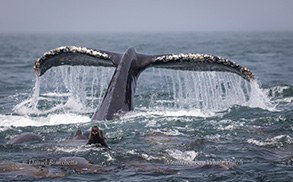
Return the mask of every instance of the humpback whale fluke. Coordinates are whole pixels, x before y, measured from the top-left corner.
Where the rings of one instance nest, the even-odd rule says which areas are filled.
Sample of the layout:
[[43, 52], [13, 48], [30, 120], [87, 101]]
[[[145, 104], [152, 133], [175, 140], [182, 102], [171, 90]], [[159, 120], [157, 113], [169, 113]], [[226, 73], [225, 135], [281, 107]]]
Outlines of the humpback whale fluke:
[[66, 47], [60, 47], [45, 53], [42, 57], [35, 62], [34, 70], [38, 76], [42, 76], [47, 70], [54, 66], [69, 65], [73, 66], [77, 65], [92, 66], [101, 66], [108, 67], [112, 66], [116, 67], [115, 71], [102, 102], [92, 117], [92, 120], [110, 120], [116, 117], [117, 114], [133, 110], [133, 100], [135, 89], [136, 81], [142, 71], [147, 68], [152, 66], [153, 67], [179, 70], [202, 71], [218, 71], [231, 72], [239, 75], [248, 81], [254, 80], [254, 76], [250, 70], [234, 62], [217, 56], [213, 56], [205, 54], [195, 54], [191, 53], [187, 54], [148, 55], [139, 53], [132, 47], [128, 48], [125, 53], [119, 53], [82, 47], [68, 46]]

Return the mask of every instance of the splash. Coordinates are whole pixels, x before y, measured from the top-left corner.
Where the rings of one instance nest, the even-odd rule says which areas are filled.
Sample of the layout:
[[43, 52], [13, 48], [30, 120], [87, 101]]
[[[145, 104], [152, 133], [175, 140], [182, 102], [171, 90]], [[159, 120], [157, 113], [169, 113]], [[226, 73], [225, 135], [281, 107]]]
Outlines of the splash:
[[259, 83], [258, 85], [257, 81], [253, 81], [252, 83], [251, 81], [251, 86], [252, 90], [250, 94], [250, 98], [248, 104], [249, 107], [256, 107], [264, 109], [271, 111], [275, 111], [276, 109], [276, 105], [273, 105], [270, 101], [269, 97], [268, 96], [265, 92], [265, 91], [261, 89]]
[[[143, 72], [138, 83], [135, 101], [137, 110], [142, 111], [146, 111], [149, 115], [176, 116], [188, 116], [209, 117], [214, 116], [216, 112], [223, 111], [235, 105], [260, 108], [270, 110], [274, 109], [266, 93], [260, 87], [256, 81], [249, 82], [237, 75], [231, 73], [215, 72], [204, 72], [178, 71], [159, 69], [153, 68]], [[72, 113], [87, 114], [92, 114], [98, 106], [104, 95], [114, 70], [113, 68], [98, 67], [68, 66], [64, 66], [51, 69], [43, 76], [39, 78], [37, 76], [31, 97], [15, 106], [14, 110], [19, 114], [26, 115], [40, 115]], [[138, 95], [146, 95], [146, 97], [141, 97]]]
[[232, 73], [220, 72], [201, 72], [179, 71], [169, 71], [157, 69], [158, 70], [154, 70], [154, 77], [158, 77], [158, 87], [165, 89], [165, 97], [159, 96], [156, 92], [151, 98], [150, 107], [157, 111], [163, 112], [170, 111], [178, 114], [181, 113], [184, 115], [193, 116], [212, 116], [217, 112], [226, 110], [234, 105], [245, 106], [255, 108], [257, 107], [263, 109], [270, 110], [274, 110], [274, 106], [272, 105], [268, 96], [256, 81], [249, 82], [238, 76]]
[[73, 67], [64, 66], [62, 67], [54, 68], [41, 77], [36, 77], [35, 84], [31, 95], [32, 96], [13, 107], [15, 112], [22, 115], [45, 115], [55, 113], [82, 113], [82, 114], [94, 112], [94, 111], [98, 104], [102, 99], [112, 74], [113, 69], [109, 68], [84, 67], [80, 66]]

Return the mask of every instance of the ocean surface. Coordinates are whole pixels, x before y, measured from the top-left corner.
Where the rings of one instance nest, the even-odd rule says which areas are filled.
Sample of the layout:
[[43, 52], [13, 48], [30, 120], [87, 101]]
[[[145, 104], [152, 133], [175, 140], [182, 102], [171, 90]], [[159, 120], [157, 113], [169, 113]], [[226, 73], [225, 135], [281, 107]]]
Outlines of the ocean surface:
[[[49, 181], [53, 180], [64, 181], [272, 181], [292, 181], [293, 175], [293, 32], [211, 32], [207, 33], [106, 34], [42, 34], [38, 35], [22, 34], [0, 34], [0, 164], [10, 164], [31, 165], [38, 171], [49, 170], [48, 174], [63, 174], [58, 177], [51, 177], [23, 169], [16, 171], [5, 171], [0, 166], [0, 179], [10, 181], [28, 180]], [[250, 69], [256, 77], [256, 81], [250, 83], [235, 74], [219, 72], [203, 72], [181, 71], [149, 68], [142, 73], [137, 81], [136, 92], [134, 100], [135, 110], [124, 115], [118, 119], [107, 121], [91, 121], [91, 117], [101, 101], [115, 68], [75, 66], [64, 66], [52, 68], [39, 78], [35, 76], [33, 68], [34, 62], [46, 52], [57, 47], [70, 45], [122, 52], [132, 45], [139, 52], [147, 54], [182, 53], [201, 53], [220, 56], [238, 63]], [[70, 136], [80, 127], [83, 132], [95, 125], [99, 126], [103, 131], [110, 149], [87, 146], [83, 143], [71, 140]], [[99, 165], [108, 172], [90, 171], [86, 169], [79, 170], [41, 163], [48, 160], [56, 161], [62, 157], [81, 157]], [[24, 132], [35, 132], [43, 137], [43, 142], [31, 142], [15, 145], [7, 144], [12, 138]]]

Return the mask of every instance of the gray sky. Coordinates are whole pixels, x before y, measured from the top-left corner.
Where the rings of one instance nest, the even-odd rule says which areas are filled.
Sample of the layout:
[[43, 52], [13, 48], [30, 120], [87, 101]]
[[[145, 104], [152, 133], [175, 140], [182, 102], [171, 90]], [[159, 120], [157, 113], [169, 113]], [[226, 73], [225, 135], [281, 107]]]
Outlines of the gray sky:
[[109, 32], [171, 32], [194, 31], [289, 31], [293, 31], [293, 0], [46, 0], [0, 0], [0, 33], [52, 33]]

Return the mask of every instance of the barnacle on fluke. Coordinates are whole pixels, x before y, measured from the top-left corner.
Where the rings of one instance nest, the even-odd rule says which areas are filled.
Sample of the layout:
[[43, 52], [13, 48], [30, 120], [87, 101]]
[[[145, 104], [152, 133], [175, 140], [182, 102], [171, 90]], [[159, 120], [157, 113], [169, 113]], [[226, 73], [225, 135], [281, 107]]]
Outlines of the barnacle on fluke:
[[[175, 54], [171, 55], [163, 56], [156, 57], [155, 62], [158, 61], [162, 62], [167, 63], [171, 61], [180, 61], [181, 65], [183, 63], [208, 63], [222, 65], [228, 66], [228, 67], [236, 69], [235, 71], [238, 71], [245, 75], [240, 75], [243, 77], [249, 81], [249, 80], [253, 80], [255, 79], [253, 74], [248, 68], [240, 66], [240, 65], [232, 61], [225, 59], [221, 57], [211, 55], [203, 54], [192, 54], [194, 53], [185, 54], [179, 53], [181, 54]], [[207, 71], [209, 70], [205, 70], [203, 71]], [[221, 71], [220, 68], [219, 71]]]
[[[44, 53], [43, 56], [36, 61], [34, 67], [34, 71], [39, 75], [44, 74], [40, 72], [40, 65], [42, 65], [44, 61], [54, 56], [59, 55], [66, 53], [81, 54], [98, 58], [105, 59], [109, 59], [109, 58], [108, 54], [100, 52], [99, 50], [92, 49], [84, 47], [68, 46], [63, 46]], [[56, 66], [53, 64], [52, 65], [48, 65], [49, 68], [48, 69], [52, 66]]]

